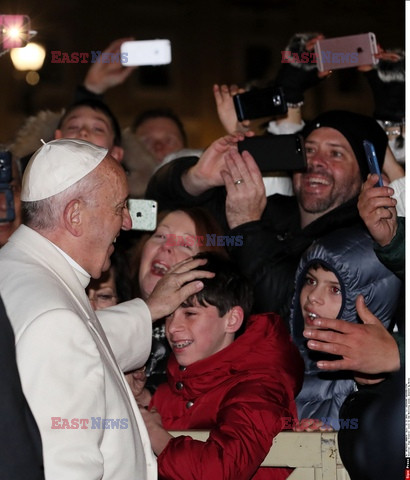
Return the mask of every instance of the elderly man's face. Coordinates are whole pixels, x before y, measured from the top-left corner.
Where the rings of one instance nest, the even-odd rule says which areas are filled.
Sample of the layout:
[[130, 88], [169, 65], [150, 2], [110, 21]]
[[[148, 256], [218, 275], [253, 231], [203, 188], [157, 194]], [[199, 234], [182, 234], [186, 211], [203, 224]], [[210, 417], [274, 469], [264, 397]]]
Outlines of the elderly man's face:
[[85, 232], [82, 245], [86, 252], [82, 265], [90, 274], [93, 278], [99, 278], [102, 272], [107, 270], [110, 266], [110, 257], [114, 250], [114, 244], [121, 230], [130, 230], [132, 221], [127, 206], [128, 188], [125, 174], [121, 166], [109, 154], [97, 168], [95, 174], [100, 176], [102, 183], [94, 195], [94, 201], [90, 201], [85, 208]]
[[338, 131], [332, 128], [324, 127], [315, 130], [308, 136], [305, 142], [307, 157], [307, 172], [295, 173], [293, 177], [293, 187], [300, 206], [305, 212], [325, 214], [359, 194], [362, 182], [359, 167], [354, 153], [347, 139]]

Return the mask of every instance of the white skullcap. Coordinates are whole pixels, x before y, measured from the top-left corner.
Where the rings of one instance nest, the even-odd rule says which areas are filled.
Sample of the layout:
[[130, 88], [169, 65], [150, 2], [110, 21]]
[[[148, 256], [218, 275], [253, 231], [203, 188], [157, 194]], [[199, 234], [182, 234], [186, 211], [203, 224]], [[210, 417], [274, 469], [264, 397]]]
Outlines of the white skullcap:
[[36, 151], [31, 158], [24, 172], [22, 183], [21, 200], [26, 202], [42, 200], [53, 196], [63, 191], [71, 186], [84, 177], [98, 166], [102, 160], [106, 157], [108, 150], [90, 143], [86, 141], [77, 139], [57, 139], [49, 142], [45, 144]]

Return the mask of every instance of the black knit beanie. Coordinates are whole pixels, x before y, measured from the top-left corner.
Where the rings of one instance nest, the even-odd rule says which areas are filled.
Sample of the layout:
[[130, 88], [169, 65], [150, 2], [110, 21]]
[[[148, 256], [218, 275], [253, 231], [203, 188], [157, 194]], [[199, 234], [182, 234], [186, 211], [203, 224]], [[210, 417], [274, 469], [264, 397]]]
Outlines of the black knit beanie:
[[363, 144], [363, 140], [368, 140], [374, 145], [379, 165], [381, 171], [383, 165], [388, 139], [386, 134], [383, 129], [374, 118], [367, 116], [347, 111], [339, 110], [333, 110], [319, 115], [305, 126], [302, 132], [301, 132], [305, 139], [314, 130], [323, 127], [327, 127], [332, 128], [340, 132], [348, 141], [355, 155], [358, 162], [361, 174], [363, 180], [366, 180], [369, 170]]

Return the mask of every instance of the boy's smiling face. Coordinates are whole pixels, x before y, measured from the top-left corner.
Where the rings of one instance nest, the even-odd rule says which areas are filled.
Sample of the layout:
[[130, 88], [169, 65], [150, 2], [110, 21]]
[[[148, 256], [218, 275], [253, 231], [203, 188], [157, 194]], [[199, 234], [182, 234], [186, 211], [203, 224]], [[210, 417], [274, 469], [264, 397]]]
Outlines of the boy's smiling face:
[[193, 307], [183, 304], [171, 315], [166, 318], [166, 334], [167, 338], [179, 364], [184, 366], [188, 366], [198, 361], [208, 357], [228, 346], [234, 341], [236, 331], [240, 328], [243, 318], [243, 310], [239, 307], [234, 307], [221, 317], [216, 307], [211, 305], [206, 306], [202, 306], [195, 300]]
[[306, 274], [300, 296], [300, 303], [304, 321], [305, 327], [316, 328], [312, 323], [314, 318], [320, 317], [336, 319], [340, 311], [342, 304], [342, 294], [340, 285], [336, 276], [333, 272], [320, 268], [310, 268]]

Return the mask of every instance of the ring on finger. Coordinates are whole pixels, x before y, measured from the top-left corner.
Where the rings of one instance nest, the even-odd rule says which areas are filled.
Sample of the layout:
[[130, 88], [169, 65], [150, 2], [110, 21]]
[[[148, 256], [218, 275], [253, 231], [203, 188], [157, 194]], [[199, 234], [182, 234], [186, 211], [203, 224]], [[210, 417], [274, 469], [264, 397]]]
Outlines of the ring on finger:
[[241, 185], [239, 184], [244, 183], [244, 181], [241, 177], [241, 179], [239, 179], [235, 181], [234, 180], [234, 185]]

